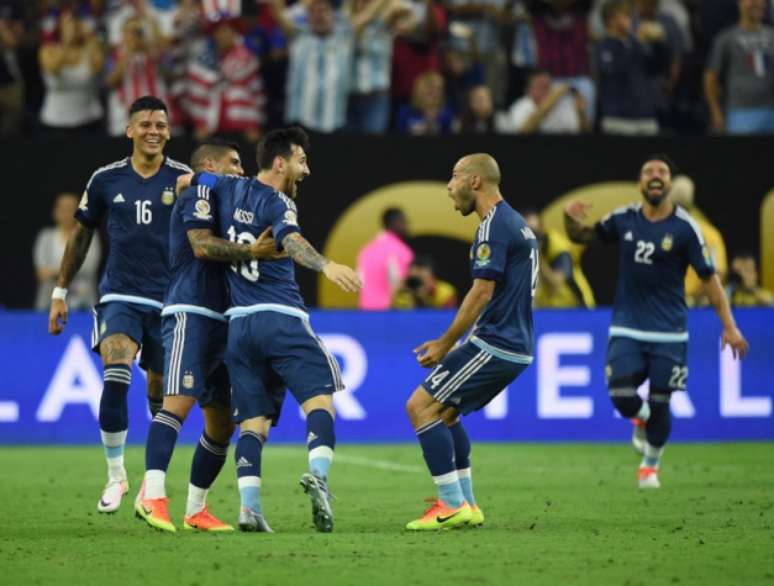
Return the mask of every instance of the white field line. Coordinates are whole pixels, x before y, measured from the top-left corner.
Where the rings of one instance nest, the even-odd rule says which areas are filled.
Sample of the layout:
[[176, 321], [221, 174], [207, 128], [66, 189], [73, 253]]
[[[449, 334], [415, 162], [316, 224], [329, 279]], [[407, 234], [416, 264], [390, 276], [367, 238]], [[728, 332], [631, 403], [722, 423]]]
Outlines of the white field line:
[[[334, 462], [338, 464], [352, 465], [383, 470], [416, 474], [427, 471], [424, 467], [417, 465], [400, 464], [392, 461], [375, 459], [364, 457], [347, 455], [336, 452], [334, 456]], [[274, 454], [280, 455], [283, 457], [294, 456], [298, 456], [300, 450], [282, 446], [267, 446], [267, 455]]]

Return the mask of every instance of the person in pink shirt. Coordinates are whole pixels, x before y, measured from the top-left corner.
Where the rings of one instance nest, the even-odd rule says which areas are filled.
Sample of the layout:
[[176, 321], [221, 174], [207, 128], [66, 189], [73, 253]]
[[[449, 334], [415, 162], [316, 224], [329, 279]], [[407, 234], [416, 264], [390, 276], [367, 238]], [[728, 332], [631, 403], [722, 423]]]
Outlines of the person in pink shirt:
[[389, 208], [383, 213], [382, 222], [384, 229], [359, 252], [357, 262], [358, 271], [364, 284], [360, 292], [359, 307], [366, 310], [386, 310], [390, 308], [393, 295], [407, 275], [409, 267], [414, 257], [414, 253], [405, 241], [409, 238], [409, 224], [404, 212], [397, 208]]

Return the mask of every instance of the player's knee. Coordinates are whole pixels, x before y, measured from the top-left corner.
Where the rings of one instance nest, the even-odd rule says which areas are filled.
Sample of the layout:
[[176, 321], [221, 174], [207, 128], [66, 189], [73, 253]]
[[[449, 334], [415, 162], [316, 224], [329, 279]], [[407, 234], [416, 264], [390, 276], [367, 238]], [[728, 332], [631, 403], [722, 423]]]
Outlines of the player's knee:
[[102, 341], [100, 345], [100, 355], [105, 366], [119, 364], [131, 366], [138, 349], [137, 344], [132, 341], [128, 336], [121, 334], [114, 334]]
[[625, 386], [615, 387], [609, 388], [608, 392], [612, 402], [617, 411], [624, 417], [631, 418], [636, 416], [639, 411], [642, 404], [642, 399], [638, 396], [636, 388], [632, 386]]
[[172, 413], [181, 419], [185, 421], [196, 400], [192, 397], [180, 395], [175, 396], [165, 396], [163, 400], [162, 409]]
[[447, 407], [442, 413], [441, 415], [444, 422], [449, 427], [455, 424], [459, 421], [459, 414], [455, 409], [451, 407]]
[[[228, 443], [233, 433], [236, 426], [230, 416], [229, 409], [224, 406], [219, 405], [212, 407], [207, 407], [203, 410], [205, 422], [205, 430], [208, 436], [219, 443]], [[266, 433], [262, 433], [265, 437], [268, 433], [268, 429]]]
[[272, 421], [264, 417], [257, 417], [245, 420], [240, 423], [240, 432], [244, 432], [248, 431], [259, 435], [263, 437], [265, 442], [268, 438], [271, 422]]
[[333, 402], [333, 396], [330, 394], [321, 394], [305, 401], [301, 406], [303, 412], [306, 416], [313, 411], [321, 409], [327, 411], [335, 420], [335, 408]]

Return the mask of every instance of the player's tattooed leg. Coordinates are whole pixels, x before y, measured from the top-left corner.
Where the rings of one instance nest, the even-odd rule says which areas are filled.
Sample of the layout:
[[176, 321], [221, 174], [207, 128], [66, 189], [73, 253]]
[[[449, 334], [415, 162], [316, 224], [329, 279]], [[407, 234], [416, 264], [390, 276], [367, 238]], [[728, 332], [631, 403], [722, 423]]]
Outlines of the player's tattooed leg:
[[139, 349], [138, 344], [124, 334], [115, 334], [106, 338], [100, 345], [100, 352], [104, 365], [118, 364], [131, 365]]

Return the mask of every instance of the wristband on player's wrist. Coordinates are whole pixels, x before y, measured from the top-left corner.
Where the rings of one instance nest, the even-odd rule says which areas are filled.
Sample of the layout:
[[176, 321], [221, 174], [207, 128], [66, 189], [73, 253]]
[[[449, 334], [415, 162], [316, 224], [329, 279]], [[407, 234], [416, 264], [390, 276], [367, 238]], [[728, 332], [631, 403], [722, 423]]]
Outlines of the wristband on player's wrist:
[[65, 300], [68, 290], [67, 288], [55, 287], [53, 290], [51, 297], [52, 300]]

